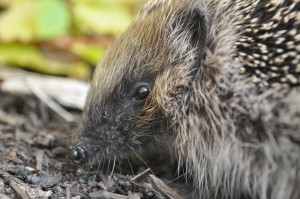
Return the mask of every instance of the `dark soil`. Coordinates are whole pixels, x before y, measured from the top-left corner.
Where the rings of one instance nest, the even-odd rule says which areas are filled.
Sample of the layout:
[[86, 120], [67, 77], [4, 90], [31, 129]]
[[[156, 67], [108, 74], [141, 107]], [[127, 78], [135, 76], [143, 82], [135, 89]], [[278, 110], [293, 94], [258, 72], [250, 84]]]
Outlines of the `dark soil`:
[[[133, 199], [144, 198], [177, 198], [169, 196], [158, 188], [153, 188], [153, 184], [157, 179], [153, 176], [149, 177], [149, 172], [145, 172], [140, 175], [137, 174], [146, 170], [145, 165], [138, 165], [128, 170], [125, 166], [122, 173], [120, 172], [121, 168], [115, 168], [115, 172], [112, 176], [110, 166], [106, 167], [96, 168], [95, 171], [89, 168], [85, 170], [72, 163], [67, 156], [70, 137], [76, 132], [77, 125], [67, 123], [59, 116], [47, 108], [48, 107], [33, 96], [20, 96], [0, 92], [0, 198], [90, 198], [129, 198]], [[156, 173], [160, 172], [165, 174], [173, 170], [166, 166], [160, 166]], [[67, 110], [74, 115], [77, 121], [80, 121], [81, 112], [76, 110]]]

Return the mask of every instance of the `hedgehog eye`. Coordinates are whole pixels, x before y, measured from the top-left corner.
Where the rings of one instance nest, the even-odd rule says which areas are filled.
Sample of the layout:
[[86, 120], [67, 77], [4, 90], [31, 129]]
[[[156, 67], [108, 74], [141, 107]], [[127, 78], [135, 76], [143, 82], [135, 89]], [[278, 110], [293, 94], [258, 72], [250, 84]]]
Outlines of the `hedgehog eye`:
[[150, 88], [144, 85], [139, 87], [136, 89], [136, 95], [137, 99], [142, 100], [146, 98], [148, 97], [146, 96], [148, 96], [150, 92]]

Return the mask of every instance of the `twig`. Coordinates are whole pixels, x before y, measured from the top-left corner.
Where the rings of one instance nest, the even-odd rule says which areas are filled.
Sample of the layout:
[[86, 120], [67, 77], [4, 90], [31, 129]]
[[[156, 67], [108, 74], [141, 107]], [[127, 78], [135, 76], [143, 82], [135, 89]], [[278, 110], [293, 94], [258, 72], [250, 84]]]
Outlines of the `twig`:
[[159, 193], [164, 197], [168, 199], [183, 199], [176, 191], [167, 185], [161, 180], [155, 176], [150, 174], [149, 176], [151, 181], [150, 184], [151, 182], [152, 187], [148, 187], [151, 189], [151, 188], [155, 191]]
[[112, 193], [107, 191], [103, 191], [101, 190], [102, 191], [97, 191], [89, 194], [90, 198], [95, 199], [101, 198], [102, 199], [128, 199], [128, 196], [126, 196], [118, 194]]
[[70, 199], [71, 197], [70, 191], [70, 187], [68, 185], [66, 188], [66, 199]]
[[0, 74], [0, 90], [10, 93], [23, 95], [32, 93], [25, 82], [28, 81], [37, 86], [52, 99], [64, 107], [77, 108], [75, 109], [83, 110], [84, 104], [86, 97], [88, 89], [88, 83], [82, 81], [76, 80], [69, 78], [58, 77], [33, 73], [17, 69], [7, 68], [0, 66], [1, 73]]
[[36, 170], [41, 171], [43, 168], [42, 169], [43, 165], [43, 160], [44, 152], [42, 150], [38, 150], [36, 153]]
[[5, 165], [0, 165], [0, 175], [15, 191], [22, 199], [28, 199], [32, 197], [37, 198], [47, 198], [51, 196], [52, 195], [52, 191], [43, 191], [41, 188], [37, 187], [30, 187], [30, 186], [19, 179], [13, 176], [7, 172], [5, 170]]
[[133, 181], [137, 179], [148, 172], [152, 170], [149, 168], [147, 169], [133, 177], [131, 180]]
[[72, 122], [75, 121], [73, 115], [68, 112], [57, 103], [53, 100], [45, 93], [36, 85], [34, 84], [29, 80], [26, 81], [26, 82], [29, 88], [32, 92], [35, 95], [50, 108], [58, 114], [68, 122]]
[[9, 183], [9, 184], [22, 199], [29, 199], [29, 197], [25, 191], [19, 187], [19, 184], [23, 183], [18, 179], [14, 177], [8, 173], [4, 171], [1, 168], [0, 170], [0, 175], [3, 179]]
[[21, 185], [12, 179], [10, 178], [8, 179], [9, 183], [9, 184], [22, 199], [30, 199], [30, 198], [26, 192], [22, 189], [21, 189], [19, 185]]
[[12, 199], [10, 197], [4, 194], [0, 193], [0, 198], [3, 199]]

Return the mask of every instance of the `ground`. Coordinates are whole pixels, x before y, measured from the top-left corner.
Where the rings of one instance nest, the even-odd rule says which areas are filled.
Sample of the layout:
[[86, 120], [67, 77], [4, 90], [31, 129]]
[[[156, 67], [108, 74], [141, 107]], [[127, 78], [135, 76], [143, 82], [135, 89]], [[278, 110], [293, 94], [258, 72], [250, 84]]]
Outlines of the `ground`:
[[86, 198], [121, 199], [126, 198], [130, 199], [147, 198], [181, 198], [175, 192], [155, 176], [149, 175], [150, 171], [144, 166], [136, 166], [132, 169], [128, 170], [124, 167], [122, 174], [117, 168], [112, 176], [110, 169], [101, 168], [94, 169], [84, 169], [72, 163], [68, 158], [69, 141], [71, 136], [77, 132], [77, 126], [81, 117], [81, 112], [77, 110], [68, 110], [76, 119], [77, 122], [71, 124], [66, 122], [58, 115], [52, 111], [36, 97], [25, 95], [8, 94], [0, 91], [0, 198]]

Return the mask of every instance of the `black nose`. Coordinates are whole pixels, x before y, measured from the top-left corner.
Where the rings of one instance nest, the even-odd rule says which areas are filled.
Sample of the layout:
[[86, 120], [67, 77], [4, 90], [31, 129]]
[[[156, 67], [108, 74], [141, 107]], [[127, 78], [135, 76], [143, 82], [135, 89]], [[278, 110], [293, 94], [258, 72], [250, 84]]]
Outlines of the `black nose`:
[[77, 164], [82, 164], [86, 162], [87, 160], [87, 154], [85, 150], [81, 147], [80, 146], [76, 146], [71, 150], [70, 154], [70, 158], [74, 161], [73, 162]]

